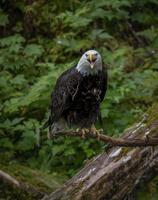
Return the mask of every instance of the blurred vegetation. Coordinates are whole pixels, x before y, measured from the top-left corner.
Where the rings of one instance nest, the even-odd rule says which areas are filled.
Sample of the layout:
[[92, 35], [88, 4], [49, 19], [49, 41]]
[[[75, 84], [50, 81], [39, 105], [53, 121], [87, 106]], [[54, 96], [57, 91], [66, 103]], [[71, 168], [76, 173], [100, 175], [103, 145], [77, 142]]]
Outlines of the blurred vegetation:
[[[12, 186], [6, 182], [0, 184], [0, 200], [4, 199], [11, 200], [15, 199], [16, 200], [25, 200], [40, 199], [43, 195], [44, 194], [48, 194], [55, 190], [61, 186], [61, 183], [65, 181], [65, 177], [60, 177], [57, 173], [53, 172], [54, 173], [48, 174], [44, 173], [39, 170], [34, 170], [29, 167], [23, 166], [22, 164], [2, 165], [0, 163], [0, 169], [7, 173], [16, 180], [20, 182], [25, 184], [25, 190], [20, 188], [16, 188]], [[36, 191], [31, 191], [32, 188], [32, 190], [34, 189]], [[31, 188], [29, 191], [29, 187]], [[40, 192], [41, 194], [38, 193]]]
[[106, 97], [101, 107], [104, 129], [111, 135], [118, 136], [121, 131], [140, 118], [150, 105], [158, 99], [158, 16], [157, 12], [158, 8], [158, 0], [111, 0], [87, 1], [69, 0], [65, 1], [49, 0], [0, 0], [0, 7], [0, 91], [1, 95], [0, 104], [1, 119], [0, 128], [0, 156], [1, 164], [5, 165], [11, 165], [22, 164], [35, 170], [39, 170], [50, 174], [55, 173], [63, 177], [70, 177], [89, 159], [100, 152], [104, 149], [104, 144], [91, 140], [85, 141], [75, 138], [59, 138], [53, 141], [48, 140], [46, 136], [46, 130], [42, 130], [41, 128], [48, 115], [48, 111], [50, 100], [50, 94], [58, 76], [65, 70], [78, 62], [81, 55], [80, 50], [84, 51], [93, 48], [99, 51], [108, 70], [109, 79], [108, 90]]

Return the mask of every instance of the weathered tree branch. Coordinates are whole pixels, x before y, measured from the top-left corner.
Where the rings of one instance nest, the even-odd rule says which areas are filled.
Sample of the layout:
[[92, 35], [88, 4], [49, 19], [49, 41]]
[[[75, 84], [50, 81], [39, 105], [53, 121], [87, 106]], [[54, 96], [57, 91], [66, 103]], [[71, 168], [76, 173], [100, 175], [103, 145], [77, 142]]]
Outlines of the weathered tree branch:
[[[141, 147], [154, 146], [158, 146], [158, 138], [148, 138], [145, 134], [144, 138], [138, 139], [140, 138], [129, 138], [125, 139], [121, 138], [115, 138], [102, 134], [97, 134], [97, 135], [91, 132], [87, 133], [86, 132], [85, 138], [92, 138], [97, 139], [106, 143], [110, 144], [112, 146], [129, 147]], [[64, 136], [81, 137], [82, 139], [82, 132], [70, 131], [65, 131], [61, 132], [57, 132], [55, 136], [52, 136], [52, 138], [54, 138], [60, 136]]]
[[[106, 143], [110, 144], [110, 146], [114, 146], [129, 147], [142, 147], [153, 146], [157, 146], [158, 144], [158, 137], [156, 138], [152, 138], [148, 136], [150, 132], [154, 131], [152, 130], [146, 130], [143, 137], [141, 138], [114, 138], [104, 134], [96, 134], [92, 132], [87, 132], [84, 137], [87, 138], [92, 138], [97, 139]], [[61, 131], [57, 132], [49, 137], [53, 138], [61, 136], [65, 136], [80, 137], [82, 138], [83, 137], [83, 133], [80, 131]], [[144, 118], [137, 126], [135, 132], [141, 125], [142, 127], [145, 125], [143, 125], [145, 121]]]
[[[158, 147], [153, 148], [149, 147], [140, 148], [136, 148], [110, 147], [108, 151], [101, 154], [96, 157], [90, 162], [86, 166], [60, 188], [49, 196], [43, 198], [43, 200], [106, 200], [121, 200], [127, 198], [128, 195], [132, 193], [139, 184], [141, 182], [145, 180], [149, 180], [155, 176], [158, 172]], [[136, 125], [125, 131], [123, 138], [116, 139], [102, 135], [101, 136], [102, 140], [109, 143], [113, 146], [134, 146], [141, 145], [139, 146], [155, 145], [157, 144], [158, 130], [158, 105], [155, 105], [150, 112], [149, 116], [145, 122], [144, 121]], [[80, 136], [83, 134], [76, 132], [72, 133], [68, 133], [64, 132], [63, 135], [75, 135]], [[98, 136], [89, 134], [88, 136], [96, 138]], [[147, 137], [148, 139], [144, 139]]]

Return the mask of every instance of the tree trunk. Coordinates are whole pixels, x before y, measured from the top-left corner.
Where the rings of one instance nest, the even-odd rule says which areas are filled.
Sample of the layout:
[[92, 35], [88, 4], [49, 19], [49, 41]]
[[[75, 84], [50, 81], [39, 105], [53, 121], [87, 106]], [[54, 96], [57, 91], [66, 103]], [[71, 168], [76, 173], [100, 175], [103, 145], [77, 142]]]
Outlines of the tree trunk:
[[[119, 200], [127, 198], [138, 185], [143, 181], [148, 180], [154, 177], [158, 171], [158, 147], [138, 147], [134, 148], [128, 147], [110, 147], [107, 152], [102, 153], [96, 157], [80, 171], [74, 177], [64, 184], [64, 186], [53, 193], [49, 196], [43, 198], [43, 200], [107, 200]], [[142, 138], [146, 137], [147, 139], [151, 137], [153, 138], [157, 136], [158, 138], [158, 104], [152, 107], [148, 112], [148, 116], [145, 121], [139, 123], [135, 125], [129, 129], [125, 131], [123, 138]]]

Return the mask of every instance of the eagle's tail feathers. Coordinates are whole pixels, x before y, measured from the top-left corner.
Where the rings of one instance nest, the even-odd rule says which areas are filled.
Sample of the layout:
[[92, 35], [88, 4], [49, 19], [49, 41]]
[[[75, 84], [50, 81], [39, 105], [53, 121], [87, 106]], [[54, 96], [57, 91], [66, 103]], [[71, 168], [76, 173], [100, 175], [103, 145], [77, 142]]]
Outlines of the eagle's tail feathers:
[[47, 136], [49, 137], [47, 138], [51, 138], [51, 136], [55, 135], [58, 131], [62, 131], [63, 130], [67, 127], [66, 124], [65, 120], [63, 119], [57, 120], [59, 121], [54, 121], [53, 119], [49, 118], [48, 121], [47, 120], [43, 127], [44, 130], [45, 128], [49, 127]]

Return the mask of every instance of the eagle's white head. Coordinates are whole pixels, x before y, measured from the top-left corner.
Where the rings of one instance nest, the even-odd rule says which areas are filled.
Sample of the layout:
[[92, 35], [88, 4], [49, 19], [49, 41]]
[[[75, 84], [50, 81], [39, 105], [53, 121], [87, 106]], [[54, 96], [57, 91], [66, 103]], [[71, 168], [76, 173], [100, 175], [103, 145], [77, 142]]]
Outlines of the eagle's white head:
[[102, 70], [102, 62], [101, 55], [95, 50], [89, 50], [85, 52], [80, 59], [76, 67], [76, 68], [78, 71], [79, 72], [83, 75], [94, 75], [98, 73], [98, 72]]

